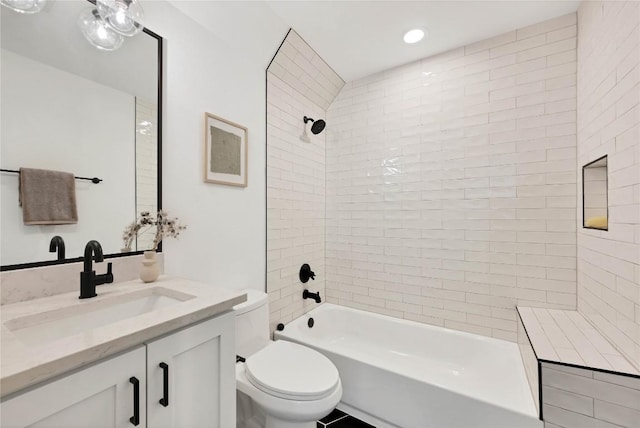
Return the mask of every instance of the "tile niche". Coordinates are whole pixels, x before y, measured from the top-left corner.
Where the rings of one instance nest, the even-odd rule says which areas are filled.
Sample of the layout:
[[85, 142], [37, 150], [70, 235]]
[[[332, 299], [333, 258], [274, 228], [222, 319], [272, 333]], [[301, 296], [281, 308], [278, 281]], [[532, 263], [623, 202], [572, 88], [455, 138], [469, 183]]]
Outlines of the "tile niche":
[[583, 166], [582, 170], [583, 196], [583, 227], [590, 229], [608, 230], [608, 183], [607, 156], [605, 155]]

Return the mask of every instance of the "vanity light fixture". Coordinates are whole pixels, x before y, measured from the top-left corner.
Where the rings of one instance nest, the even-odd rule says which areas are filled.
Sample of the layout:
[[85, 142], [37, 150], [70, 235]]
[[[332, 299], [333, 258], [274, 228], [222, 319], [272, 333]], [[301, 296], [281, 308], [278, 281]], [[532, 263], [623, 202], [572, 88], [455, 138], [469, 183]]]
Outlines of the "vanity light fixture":
[[421, 29], [417, 28], [408, 31], [405, 33], [403, 39], [405, 43], [409, 44], [413, 44], [418, 42], [423, 39], [425, 35], [425, 31]]
[[108, 27], [119, 34], [129, 37], [133, 36], [141, 32], [144, 27], [143, 23], [144, 13], [142, 8], [137, 0], [97, 0], [96, 4], [98, 12]]
[[124, 40], [123, 36], [132, 37], [139, 33], [144, 29], [143, 20], [144, 14], [142, 8], [137, 0], [96, 0], [96, 8], [91, 8], [82, 12], [78, 20], [78, 24], [85, 38], [94, 46], [101, 50], [110, 51], [116, 50], [123, 44]]
[[36, 13], [42, 10], [46, 3], [46, 0], [0, 0], [0, 4], [14, 11], [19, 13], [30, 14]]
[[78, 25], [84, 36], [92, 45], [101, 50], [110, 51], [116, 50], [122, 45], [124, 40], [123, 36], [115, 32], [109, 28], [96, 9], [92, 8], [88, 8], [81, 13], [78, 19]]

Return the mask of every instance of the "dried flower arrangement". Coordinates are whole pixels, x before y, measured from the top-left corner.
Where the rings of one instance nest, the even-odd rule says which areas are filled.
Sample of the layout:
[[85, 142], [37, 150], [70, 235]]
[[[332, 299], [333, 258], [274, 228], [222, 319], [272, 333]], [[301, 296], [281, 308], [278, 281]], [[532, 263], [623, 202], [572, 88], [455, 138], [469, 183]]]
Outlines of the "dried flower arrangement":
[[188, 226], [179, 223], [178, 218], [173, 218], [169, 217], [167, 212], [163, 210], [159, 210], [155, 219], [151, 216], [149, 212], [142, 212], [138, 219], [125, 228], [123, 235], [124, 248], [130, 251], [134, 238], [143, 233], [150, 231], [155, 226], [155, 236], [153, 242], [153, 246], [151, 250], [155, 251], [162, 240], [169, 237], [178, 238], [181, 231], [185, 230]]

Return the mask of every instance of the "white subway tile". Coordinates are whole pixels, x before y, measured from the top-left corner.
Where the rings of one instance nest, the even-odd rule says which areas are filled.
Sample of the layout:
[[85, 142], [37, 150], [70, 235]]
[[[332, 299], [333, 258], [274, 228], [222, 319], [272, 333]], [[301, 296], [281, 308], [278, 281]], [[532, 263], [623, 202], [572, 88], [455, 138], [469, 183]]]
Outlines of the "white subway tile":
[[543, 400], [545, 404], [561, 408], [570, 411], [593, 417], [594, 415], [594, 401], [592, 397], [577, 394], [546, 386], [543, 389]]
[[[347, 84], [327, 112], [329, 127], [326, 137], [326, 226], [327, 276], [327, 295], [343, 304], [358, 305], [353, 296], [365, 296], [362, 286], [368, 289], [368, 310], [386, 310], [399, 317], [515, 340], [514, 303], [518, 299], [540, 305], [575, 307], [576, 232], [570, 223], [576, 215], [576, 15], [572, 14]], [[302, 181], [295, 187], [283, 183], [306, 173], [303, 165], [293, 164], [283, 148], [273, 163], [279, 165], [274, 204], [280, 208], [283, 222], [293, 217], [287, 203], [292, 192], [323, 192], [313, 181]], [[309, 64], [294, 59], [294, 64], [310, 73]], [[309, 153], [304, 161], [323, 156], [321, 151]], [[321, 165], [309, 180], [323, 177]], [[330, 90], [327, 80], [319, 78], [321, 88]], [[306, 58], [317, 69], [321, 67], [315, 58]], [[623, 143], [632, 148], [630, 135]], [[322, 214], [323, 200], [316, 207]], [[297, 149], [295, 137], [289, 144]], [[419, 76], [423, 70], [434, 74]], [[282, 127], [300, 125], [277, 123]], [[421, 298], [415, 302], [416, 289]]]
[[577, 25], [571, 25], [566, 27], [551, 31], [546, 34], [546, 43], [552, 43], [561, 40], [569, 38], [576, 37], [577, 33]]
[[610, 424], [606, 422], [577, 413], [557, 407], [549, 405], [543, 405], [543, 413], [545, 417], [545, 426], [547, 425], [546, 421], [552, 424], [567, 428], [619, 428], [619, 425]]
[[640, 427], [640, 411], [601, 400], [595, 400], [594, 416], [599, 420], [608, 422], [620, 426], [637, 428]]
[[517, 30], [517, 39], [522, 39], [534, 36], [538, 34], [550, 32], [569, 26], [574, 26], [577, 22], [577, 18], [575, 13], [571, 13], [551, 20], [529, 26], [525, 28]]

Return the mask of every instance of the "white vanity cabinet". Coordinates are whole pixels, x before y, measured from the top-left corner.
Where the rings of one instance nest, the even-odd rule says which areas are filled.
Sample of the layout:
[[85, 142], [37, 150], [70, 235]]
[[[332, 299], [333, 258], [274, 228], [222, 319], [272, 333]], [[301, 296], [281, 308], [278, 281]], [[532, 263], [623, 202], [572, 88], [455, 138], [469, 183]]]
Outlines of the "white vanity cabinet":
[[151, 341], [126, 353], [87, 367], [3, 401], [0, 407], [2, 428], [28, 427], [51, 428], [131, 428], [135, 426], [153, 428], [235, 427], [235, 371], [234, 314], [229, 312]]
[[236, 412], [234, 314], [230, 313], [196, 325], [147, 344], [147, 428], [222, 428], [235, 427]]
[[[54, 381], [30, 390], [6, 401], [1, 404], [1, 427], [6, 428], [20, 428], [24, 427], [43, 428], [119, 428], [134, 427], [129, 418], [134, 418], [134, 400], [138, 398], [138, 419], [140, 428], [145, 426], [146, 351], [144, 345], [124, 354], [80, 370]], [[135, 397], [136, 388], [139, 395]]]

